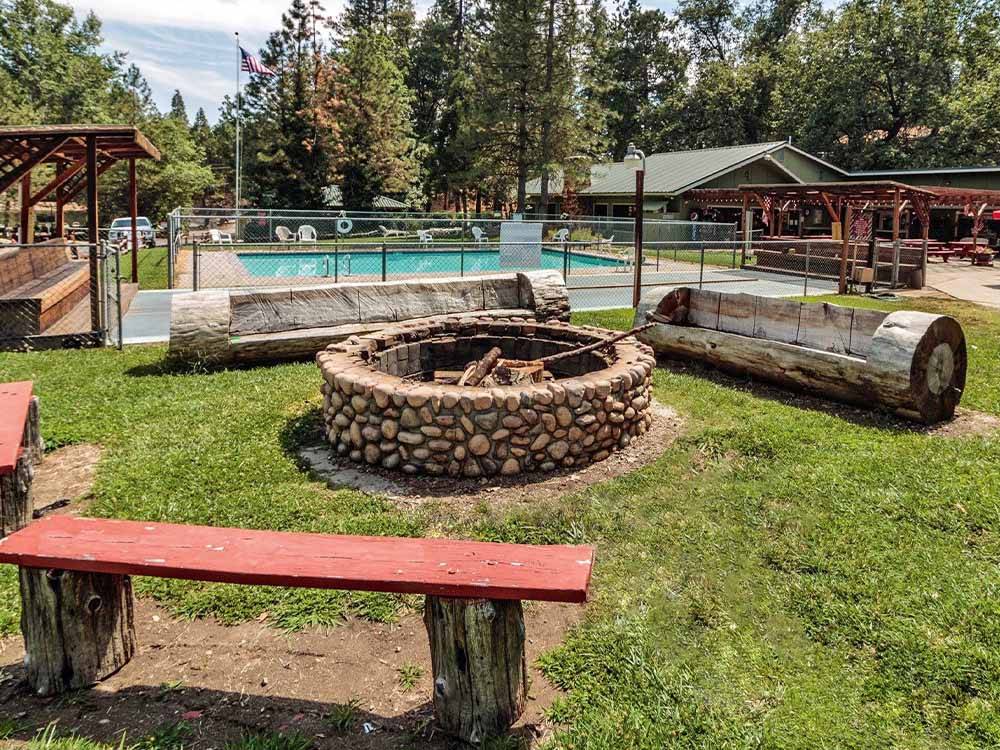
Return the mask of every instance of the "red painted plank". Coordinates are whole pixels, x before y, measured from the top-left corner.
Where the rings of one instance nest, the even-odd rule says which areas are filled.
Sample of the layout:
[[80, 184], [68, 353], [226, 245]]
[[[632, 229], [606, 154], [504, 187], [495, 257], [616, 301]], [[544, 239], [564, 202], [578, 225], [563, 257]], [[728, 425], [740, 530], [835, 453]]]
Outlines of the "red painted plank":
[[27, 567], [187, 579], [231, 583], [329, 589], [346, 589], [459, 597], [574, 602], [586, 601], [594, 551], [590, 546], [530, 546], [454, 540], [322, 535], [112, 520], [50, 516], [0, 540], [0, 561]]
[[0, 383], [0, 474], [12, 472], [22, 451], [23, 432], [32, 395], [32, 381]]

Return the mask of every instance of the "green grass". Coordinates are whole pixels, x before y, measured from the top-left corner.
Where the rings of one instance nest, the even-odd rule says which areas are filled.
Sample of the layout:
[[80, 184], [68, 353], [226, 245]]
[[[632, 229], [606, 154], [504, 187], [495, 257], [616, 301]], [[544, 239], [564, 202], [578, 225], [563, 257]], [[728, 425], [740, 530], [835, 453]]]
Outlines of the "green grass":
[[[140, 249], [138, 259], [138, 269], [140, 289], [166, 289], [168, 285], [168, 263], [167, 258], [168, 252], [166, 247], [157, 247]], [[124, 256], [122, 260], [122, 275], [131, 279], [131, 256]]]
[[[599, 548], [593, 591], [585, 622], [540, 661], [546, 675], [566, 691], [550, 712], [559, 729], [551, 746], [568, 748], [835, 747], [976, 748], [1000, 744], [1000, 453], [997, 436], [942, 437], [757, 394], [746, 381], [721, 378], [693, 366], [656, 369], [654, 393], [685, 417], [685, 433], [652, 465], [588, 490], [522, 507], [454, 509], [436, 503], [412, 511], [351, 491], [331, 491], [300, 473], [290, 448], [316, 425], [319, 378], [312, 363], [184, 375], [161, 369], [162, 347], [88, 351], [0, 355], [0, 381], [32, 377], [43, 400], [43, 433], [51, 446], [97, 441], [105, 447], [89, 512], [101, 516], [345, 533], [418, 535], [432, 533], [521, 542], [590, 542]], [[388, 621], [413, 602], [396, 597], [141, 580], [140, 593], [157, 597], [175, 613], [237, 622], [264, 614], [282, 628], [335, 623], [348, 613]], [[1000, 415], [1000, 315], [971, 305], [933, 300], [890, 303], [857, 299], [851, 304], [947, 312], [961, 319], [969, 339], [970, 372], [963, 406]], [[15, 632], [18, 608], [14, 569], [0, 567], [0, 629]], [[632, 322], [630, 310], [576, 315], [577, 321], [624, 329]]]

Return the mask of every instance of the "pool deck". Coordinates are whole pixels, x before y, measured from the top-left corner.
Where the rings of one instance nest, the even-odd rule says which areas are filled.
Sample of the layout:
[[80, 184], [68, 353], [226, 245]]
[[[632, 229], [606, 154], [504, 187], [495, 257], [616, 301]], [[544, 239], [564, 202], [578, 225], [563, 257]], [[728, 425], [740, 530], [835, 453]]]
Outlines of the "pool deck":
[[[807, 290], [803, 279], [743, 269], [705, 268], [703, 283], [707, 288], [736, 293], [745, 293], [771, 297], [826, 294], [837, 291], [834, 283], [810, 279]], [[185, 293], [191, 289], [139, 291], [123, 320], [124, 344], [142, 344], [168, 341], [169, 337], [171, 299], [174, 294]], [[571, 276], [569, 286], [569, 296], [572, 309], [577, 311], [630, 307], [632, 297], [631, 274], [612, 273]], [[665, 286], [697, 286], [699, 280], [696, 265], [694, 272], [684, 269], [657, 272], [644, 270], [642, 287]]]

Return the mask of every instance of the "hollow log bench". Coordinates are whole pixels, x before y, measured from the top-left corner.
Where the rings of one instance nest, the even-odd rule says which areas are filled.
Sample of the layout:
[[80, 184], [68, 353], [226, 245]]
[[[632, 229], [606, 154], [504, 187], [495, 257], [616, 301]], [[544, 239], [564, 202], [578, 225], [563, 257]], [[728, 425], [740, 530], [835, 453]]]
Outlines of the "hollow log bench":
[[29, 336], [43, 333], [71, 311], [89, 292], [89, 270], [87, 261], [70, 260], [63, 240], [33, 246], [0, 250], [0, 336]]
[[797, 302], [745, 294], [723, 293], [684, 287], [675, 289], [661, 287], [645, 293], [635, 315], [636, 325], [649, 321], [658, 323], [637, 336], [658, 353], [705, 362], [722, 369], [870, 408], [882, 408], [912, 420], [933, 423], [953, 417], [965, 387], [967, 356], [964, 334], [958, 322], [951, 317], [912, 311], [885, 312], [820, 303]]
[[89, 685], [114, 673], [130, 660], [136, 649], [130, 575], [242, 584], [369, 591], [426, 595], [424, 618], [430, 641], [434, 683], [433, 700], [437, 721], [445, 731], [473, 743], [505, 733], [523, 711], [527, 689], [522, 600], [583, 603], [586, 599], [595, 551], [587, 546], [530, 546], [436, 539], [338, 536], [51, 516], [0, 540], [0, 562], [19, 565], [27, 682], [43, 696]]
[[33, 394], [33, 384], [29, 381], [10, 383], [0, 383], [0, 539], [30, 523], [33, 511], [31, 487], [34, 474], [34, 466], [41, 460], [43, 448], [39, 427], [39, 415], [38, 400]]
[[285, 288], [198, 291], [173, 296], [168, 356], [175, 361], [220, 364], [243, 363], [311, 357], [328, 346], [355, 335], [375, 332], [390, 324], [445, 315], [468, 314], [502, 317], [518, 316], [541, 321], [569, 318], [570, 309], [566, 285], [557, 271], [534, 272], [404, 281], [344, 283]]

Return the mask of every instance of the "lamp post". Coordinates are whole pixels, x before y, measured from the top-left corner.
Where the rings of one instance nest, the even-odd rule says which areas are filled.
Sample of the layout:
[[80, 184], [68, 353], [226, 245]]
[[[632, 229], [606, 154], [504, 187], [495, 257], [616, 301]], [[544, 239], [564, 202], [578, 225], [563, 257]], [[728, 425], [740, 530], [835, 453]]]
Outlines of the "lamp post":
[[642, 256], [643, 246], [643, 214], [645, 163], [646, 157], [644, 152], [636, 148], [634, 143], [629, 143], [624, 159], [625, 163], [637, 168], [636, 174], [634, 233], [634, 275], [632, 307], [637, 308], [639, 304], [641, 293]]

